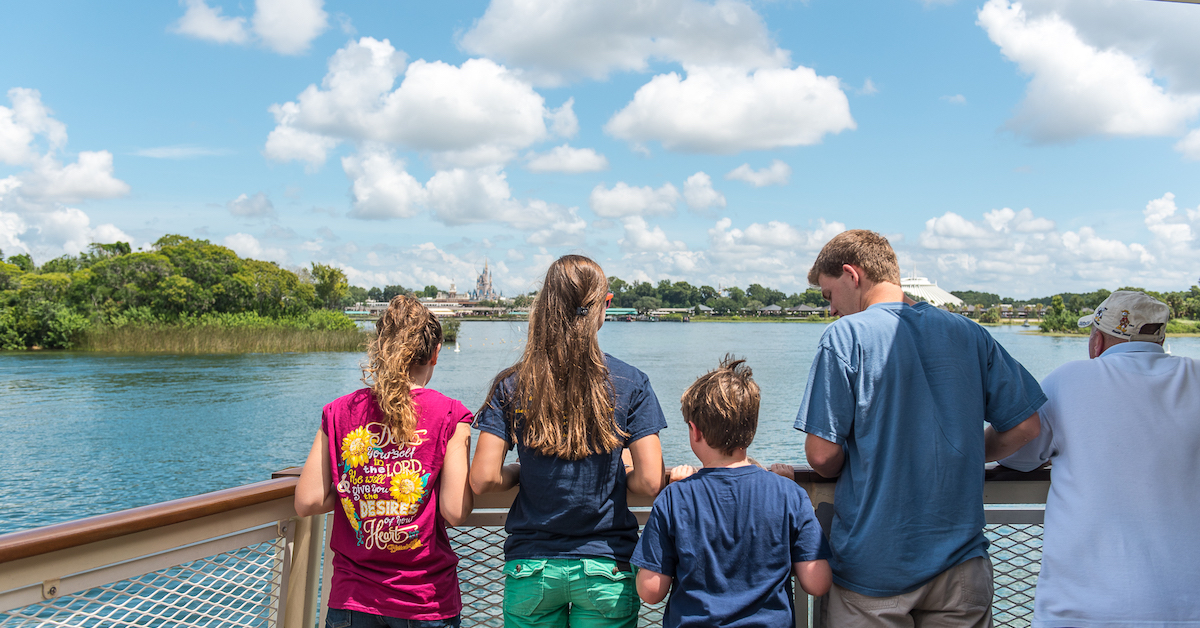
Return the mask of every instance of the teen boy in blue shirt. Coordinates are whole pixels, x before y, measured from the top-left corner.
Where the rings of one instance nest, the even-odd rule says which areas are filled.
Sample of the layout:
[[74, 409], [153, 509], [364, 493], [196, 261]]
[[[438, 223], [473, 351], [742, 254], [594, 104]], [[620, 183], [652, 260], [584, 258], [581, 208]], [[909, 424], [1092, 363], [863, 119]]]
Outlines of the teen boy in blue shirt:
[[800, 586], [810, 595], [824, 595], [833, 581], [827, 558], [830, 554], [808, 497], [798, 485], [748, 462], [747, 449], [756, 434], [760, 392], [743, 360], [725, 359], [719, 368], [699, 378], [682, 396], [682, 413], [688, 423], [690, 446], [704, 467], [690, 477], [671, 484], [659, 495], [630, 562], [641, 568], [637, 577], [637, 592], [645, 603], [658, 603], [672, 590], [664, 614], [664, 628], [695, 626], [794, 626], [794, 611], [789, 577], [794, 573]]

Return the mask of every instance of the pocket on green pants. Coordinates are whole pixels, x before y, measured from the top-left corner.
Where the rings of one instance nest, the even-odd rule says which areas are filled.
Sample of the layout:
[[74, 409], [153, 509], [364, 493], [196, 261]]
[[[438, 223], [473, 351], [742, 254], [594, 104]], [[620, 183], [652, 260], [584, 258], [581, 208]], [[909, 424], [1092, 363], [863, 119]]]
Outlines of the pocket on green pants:
[[595, 610], [607, 618], [619, 618], [632, 616], [637, 613], [638, 603], [635, 575], [628, 563], [623, 564], [628, 571], [624, 571], [617, 567], [617, 563], [610, 559], [591, 559], [585, 558], [581, 560], [584, 573], [588, 578], [587, 595]]
[[536, 609], [543, 599], [544, 587], [544, 573], [546, 560], [528, 559], [506, 561], [503, 571], [506, 576], [504, 594], [504, 608], [510, 613], [517, 615], [529, 615]]

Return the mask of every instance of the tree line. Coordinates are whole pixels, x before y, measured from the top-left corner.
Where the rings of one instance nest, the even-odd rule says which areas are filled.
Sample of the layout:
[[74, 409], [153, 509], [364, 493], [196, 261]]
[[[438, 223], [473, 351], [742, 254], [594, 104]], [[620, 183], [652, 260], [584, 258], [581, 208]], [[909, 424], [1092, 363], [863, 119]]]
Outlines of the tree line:
[[179, 235], [165, 235], [145, 251], [132, 251], [129, 243], [93, 244], [79, 256], [65, 255], [36, 266], [28, 254], [13, 255], [0, 263], [0, 349], [19, 349], [33, 347], [70, 348], [80, 333], [93, 326], [221, 324], [262, 324], [265, 319], [303, 328], [340, 329], [354, 326], [345, 316], [327, 310], [340, 308], [349, 291], [343, 270], [316, 263], [295, 273], [272, 262], [241, 258], [229, 248]]
[[[194, 324], [260, 324], [265, 320], [318, 329], [344, 328], [352, 323], [335, 311], [369, 300], [385, 302], [399, 294], [433, 298], [440, 290], [431, 284], [417, 291], [398, 284], [367, 288], [350, 285], [342, 269], [313, 262], [307, 267], [288, 269], [271, 262], [242, 258], [226, 247], [179, 235], [165, 235], [145, 251], [133, 251], [128, 243], [93, 244], [79, 255], [64, 255], [37, 266], [27, 253], [0, 259], [0, 350], [34, 347], [67, 348], [81, 331], [96, 326]], [[694, 308], [702, 304], [722, 314], [756, 311], [772, 304], [785, 308], [805, 304], [818, 307], [828, 304], [816, 288], [789, 294], [758, 284], [720, 289], [707, 285], [695, 286], [686, 281], [629, 282], [614, 276], [608, 278], [614, 307], [633, 308], [643, 312], [661, 308]], [[1042, 324], [1045, 331], [1069, 331], [1083, 309], [1094, 308], [1111, 293], [1103, 289], [1087, 293], [1065, 293], [1021, 301], [975, 290], [952, 292], [968, 304], [994, 309], [1001, 304], [1050, 306]], [[1200, 288], [1192, 286], [1189, 291], [1147, 292], [1171, 306], [1172, 318], [1200, 319]], [[536, 292], [516, 296], [510, 304], [527, 308]]]

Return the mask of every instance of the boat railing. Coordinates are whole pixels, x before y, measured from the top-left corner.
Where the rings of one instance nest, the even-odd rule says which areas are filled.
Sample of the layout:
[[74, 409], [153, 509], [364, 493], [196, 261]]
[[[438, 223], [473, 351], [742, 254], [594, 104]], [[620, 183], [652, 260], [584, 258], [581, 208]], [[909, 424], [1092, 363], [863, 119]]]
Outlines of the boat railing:
[[[297, 517], [292, 504], [299, 469], [289, 469], [264, 482], [0, 536], [0, 628], [23, 626], [251, 626], [307, 628], [323, 623], [323, 592], [328, 592], [331, 555], [327, 550], [331, 516]], [[1041, 529], [1049, 473], [1016, 474], [991, 470], [986, 475], [987, 529], [995, 571], [995, 625], [1028, 626], [1040, 557]], [[464, 626], [502, 626], [504, 522], [516, 491], [480, 497], [466, 524], [450, 530], [451, 543], [459, 556]], [[833, 500], [833, 484], [805, 467], [796, 467], [796, 481], [809, 493], [820, 517], [828, 518]], [[797, 589], [797, 626], [820, 626], [821, 604]], [[661, 625], [662, 604], [642, 606], [640, 625]], [[630, 506], [643, 524], [652, 501], [630, 494]]]

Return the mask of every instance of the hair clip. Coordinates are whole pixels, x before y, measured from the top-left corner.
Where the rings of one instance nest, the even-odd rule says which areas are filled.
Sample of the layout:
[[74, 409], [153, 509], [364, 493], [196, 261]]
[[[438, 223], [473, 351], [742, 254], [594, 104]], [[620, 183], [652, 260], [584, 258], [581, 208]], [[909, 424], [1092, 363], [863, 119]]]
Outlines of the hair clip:
[[587, 307], [583, 307], [581, 306], [576, 308], [576, 314], [579, 316], [584, 316], [588, 314], [589, 310]]

